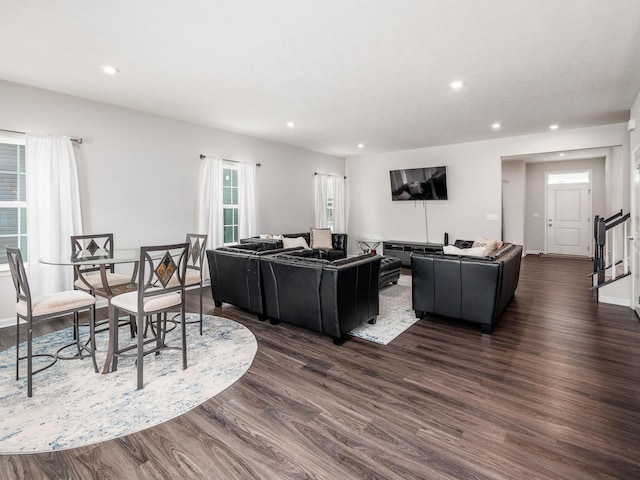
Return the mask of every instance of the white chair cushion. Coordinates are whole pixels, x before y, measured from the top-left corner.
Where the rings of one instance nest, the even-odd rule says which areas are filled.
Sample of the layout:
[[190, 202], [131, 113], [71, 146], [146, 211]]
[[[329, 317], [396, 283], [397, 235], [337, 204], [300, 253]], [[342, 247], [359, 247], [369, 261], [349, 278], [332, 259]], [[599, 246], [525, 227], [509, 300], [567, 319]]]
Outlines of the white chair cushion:
[[[75, 291], [65, 291], [49, 295], [37, 297], [32, 297], [32, 316], [38, 316], [47, 315], [89, 306], [95, 303], [95, 297], [83, 291], [73, 290]], [[19, 301], [16, 305], [16, 312], [24, 317], [28, 314], [26, 301]]]
[[[166, 294], [145, 298], [144, 307], [143, 305], [144, 312], [152, 312], [172, 307], [181, 304], [181, 294], [174, 292]], [[111, 304], [118, 308], [133, 312], [137, 312], [138, 292], [136, 291], [131, 292], [115, 296], [111, 300]]]
[[[191, 270], [187, 270], [185, 276], [185, 287], [200, 284], [201, 279], [199, 271]], [[168, 283], [168, 287], [178, 286], [179, 282], [177, 277], [175, 274]]]
[[[106, 275], [108, 283], [111, 286], [129, 283], [131, 281], [131, 277], [126, 275], [114, 273], [107, 273]], [[83, 276], [85, 279], [94, 289], [103, 287], [103, 283], [101, 277], [100, 272], [92, 272], [84, 275]], [[87, 287], [85, 283], [80, 279], [75, 281], [75, 287], [86, 289]]]

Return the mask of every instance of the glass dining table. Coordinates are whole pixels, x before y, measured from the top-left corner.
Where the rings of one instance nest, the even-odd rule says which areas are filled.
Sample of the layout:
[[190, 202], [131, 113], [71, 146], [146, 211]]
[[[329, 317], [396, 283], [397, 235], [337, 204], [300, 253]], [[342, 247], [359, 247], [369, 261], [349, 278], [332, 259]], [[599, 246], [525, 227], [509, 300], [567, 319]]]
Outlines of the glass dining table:
[[[56, 254], [38, 259], [41, 264], [59, 266], [70, 266], [74, 268], [77, 278], [89, 286], [84, 276], [83, 270], [88, 267], [95, 266], [101, 274], [102, 285], [94, 289], [94, 295], [106, 298], [109, 303], [114, 296], [137, 290], [137, 285], [136, 281], [140, 251], [135, 249], [116, 249], [108, 254], [88, 255], [78, 256], [66, 254]], [[130, 282], [117, 285], [109, 285], [107, 278], [107, 270], [117, 264], [134, 264]], [[117, 319], [109, 318], [109, 337], [107, 354], [102, 374], [109, 373], [115, 345], [113, 345], [114, 339], [113, 331], [118, 325]]]

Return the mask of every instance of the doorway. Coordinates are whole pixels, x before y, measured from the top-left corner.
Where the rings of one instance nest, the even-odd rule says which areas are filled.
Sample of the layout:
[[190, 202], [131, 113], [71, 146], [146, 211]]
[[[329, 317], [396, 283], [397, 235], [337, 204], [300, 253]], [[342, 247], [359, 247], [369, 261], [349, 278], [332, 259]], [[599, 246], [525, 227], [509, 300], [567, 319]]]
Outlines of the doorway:
[[579, 256], [591, 256], [591, 243], [592, 190], [591, 179], [592, 175], [590, 170], [581, 170], [566, 172], [545, 172], [546, 198], [546, 230], [545, 249], [546, 253]]

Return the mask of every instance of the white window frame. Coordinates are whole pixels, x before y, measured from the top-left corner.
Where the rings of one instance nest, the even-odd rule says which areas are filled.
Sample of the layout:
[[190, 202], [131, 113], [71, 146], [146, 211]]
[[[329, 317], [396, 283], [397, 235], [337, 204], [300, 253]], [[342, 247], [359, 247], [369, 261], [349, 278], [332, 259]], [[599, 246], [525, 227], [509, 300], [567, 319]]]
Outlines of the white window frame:
[[[20, 145], [25, 147], [26, 143], [25, 135], [21, 134], [6, 134], [0, 132], [0, 144]], [[27, 201], [4, 201], [0, 200], [0, 208], [14, 208], [18, 209], [18, 217], [20, 213], [21, 208], [27, 209]], [[0, 266], [0, 272], [9, 272], [9, 267], [8, 263], [2, 263]], [[27, 234], [22, 234], [20, 231], [21, 222], [18, 222], [18, 247], [21, 246], [20, 236], [22, 235], [26, 236]], [[25, 268], [28, 268], [28, 258], [25, 262]], [[0, 236], [0, 241], [5, 238], [10, 236]], [[26, 179], [26, 166], [25, 168], [25, 181]], [[26, 181], [25, 183], [25, 189], [26, 187]]]
[[[238, 172], [238, 167], [236, 163], [226, 162], [223, 165], [223, 176], [222, 180], [223, 198], [222, 214], [223, 232], [223, 237], [224, 245], [230, 245], [238, 243], [239, 238], [235, 238], [240, 235], [237, 233], [233, 234], [234, 239], [228, 243], [226, 240], [226, 234], [225, 232], [227, 227], [235, 228], [236, 232], [239, 232], [239, 206], [237, 202], [239, 194], [239, 185], [235, 186], [237, 192], [235, 204], [230, 204], [224, 203], [224, 192], [225, 186], [224, 184], [227, 171], [236, 171], [236, 179]], [[229, 209], [235, 210], [236, 223], [228, 224], [225, 223], [225, 210]], [[231, 188], [235, 188], [232, 185]]]

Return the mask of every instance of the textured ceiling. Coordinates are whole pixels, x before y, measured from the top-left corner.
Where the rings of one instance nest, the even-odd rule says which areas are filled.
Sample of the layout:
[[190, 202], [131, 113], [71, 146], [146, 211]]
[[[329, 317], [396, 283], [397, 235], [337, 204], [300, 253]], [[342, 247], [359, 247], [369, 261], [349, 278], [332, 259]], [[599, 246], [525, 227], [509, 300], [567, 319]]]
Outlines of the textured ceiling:
[[[561, 130], [628, 121], [630, 108], [640, 89], [640, 1], [636, 0], [270, 0], [148, 1], [135, 0], [0, 0], [1, 79], [343, 156], [399, 150], [548, 131], [549, 123], [559, 123]], [[113, 63], [121, 72], [108, 78], [99, 67]], [[450, 81], [463, 79], [466, 86], [455, 92], [449, 88]], [[501, 131], [491, 131], [494, 121], [502, 124]], [[289, 119], [297, 123], [293, 130], [284, 126]]]

